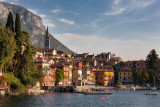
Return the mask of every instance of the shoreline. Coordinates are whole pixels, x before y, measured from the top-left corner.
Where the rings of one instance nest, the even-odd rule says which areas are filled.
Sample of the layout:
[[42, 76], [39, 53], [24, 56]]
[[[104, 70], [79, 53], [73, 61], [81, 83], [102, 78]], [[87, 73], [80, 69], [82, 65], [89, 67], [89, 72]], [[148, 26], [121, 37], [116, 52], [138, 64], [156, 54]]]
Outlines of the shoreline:
[[[96, 91], [107, 91], [105, 92], [110, 91], [120, 90], [118, 91], [122, 90], [123, 91], [128, 90], [132, 91], [141, 90], [151, 90], [151, 87], [138, 87], [130, 88], [116, 87], [118, 86], [110, 87], [93, 87], [85, 88], [80, 86], [77, 86], [75, 90], [75, 92], [66, 92], [60, 91], [58, 92], [54, 91], [50, 91], [38, 89], [31, 89], [27, 90], [24, 92], [18, 93], [20, 92], [6, 92], [2, 94], [0, 94], [0, 98], [2, 98], [8, 96], [17, 96], [21, 94], [32, 95], [38, 95], [40, 94], [51, 93], [49, 92], [54, 93], [76, 93], [83, 94], [84, 92], [88, 92], [89, 90]], [[160, 88], [157, 88], [157, 90], [160, 90]], [[81, 87], [81, 89], [79, 88]]]

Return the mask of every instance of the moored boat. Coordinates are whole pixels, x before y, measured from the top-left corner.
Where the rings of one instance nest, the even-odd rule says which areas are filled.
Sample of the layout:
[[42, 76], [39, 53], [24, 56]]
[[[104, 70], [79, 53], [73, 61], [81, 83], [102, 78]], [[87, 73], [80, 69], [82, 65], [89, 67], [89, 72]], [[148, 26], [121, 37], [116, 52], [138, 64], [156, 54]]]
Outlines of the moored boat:
[[146, 95], [159, 95], [159, 92], [151, 92], [151, 90], [148, 94], [147, 92]]

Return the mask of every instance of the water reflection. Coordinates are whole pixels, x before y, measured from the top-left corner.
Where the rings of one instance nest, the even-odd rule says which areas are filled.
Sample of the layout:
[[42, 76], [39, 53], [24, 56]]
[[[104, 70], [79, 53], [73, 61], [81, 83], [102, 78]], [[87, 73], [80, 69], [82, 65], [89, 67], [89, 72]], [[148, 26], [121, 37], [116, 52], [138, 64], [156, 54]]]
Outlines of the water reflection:
[[[9, 96], [4, 98], [0, 98], [0, 107], [56, 107], [54, 106], [59, 107], [159, 107], [160, 105], [160, 96], [146, 96], [145, 93], [149, 91], [114, 91], [113, 95], [112, 96], [100, 95], [87, 95], [72, 93], [48, 93], [41, 95], [42, 97], [41, 99], [40, 95], [35, 96], [31, 95], [25, 95], [13, 96]], [[48, 102], [49, 104], [45, 103]], [[101, 98], [103, 99], [98, 99]]]

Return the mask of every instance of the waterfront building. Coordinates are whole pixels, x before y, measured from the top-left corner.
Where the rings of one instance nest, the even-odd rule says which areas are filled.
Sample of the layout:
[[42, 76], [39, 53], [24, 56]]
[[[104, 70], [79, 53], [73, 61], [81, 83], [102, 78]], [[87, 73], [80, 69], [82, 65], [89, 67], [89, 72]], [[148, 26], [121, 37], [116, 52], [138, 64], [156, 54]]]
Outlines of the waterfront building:
[[98, 69], [92, 72], [95, 72], [96, 81], [96, 85], [97, 84], [105, 86], [110, 86], [114, 85], [114, 72], [113, 68], [109, 68], [111, 69]]
[[127, 83], [125, 84], [133, 82], [133, 79], [132, 75], [133, 77], [133, 72], [131, 68], [125, 67], [126, 68], [122, 68], [118, 73], [118, 80], [119, 80], [123, 83]]
[[50, 67], [56, 70], [56, 81], [58, 78], [59, 70], [57, 69], [64, 70], [64, 75], [68, 78], [66, 78], [59, 83], [57, 83], [57, 85], [64, 86], [69, 86], [70, 82], [69, 84], [69, 78], [68, 80], [69, 74], [69, 67], [64, 64], [63, 64], [59, 62], [58, 63], [52, 64]]
[[37, 71], [36, 72], [40, 71], [41, 70], [42, 70], [45, 76], [44, 78], [44, 82], [42, 83], [38, 83], [37, 81], [37, 86], [41, 86], [39, 85], [44, 86], [54, 86], [55, 84], [54, 79], [55, 81], [54, 77], [55, 79], [54, 74], [55, 76], [55, 71], [49, 67], [50, 65], [47, 61], [47, 60], [42, 59], [44, 58], [39, 57], [35, 59], [34, 62], [35, 67]]
[[72, 82], [75, 87], [75, 85], [78, 86], [82, 86], [82, 78], [83, 80], [82, 76], [83, 78], [82, 69], [74, 68], [73, 67], [72, 78]]
[[53, 68], [48, 68], [50, 69], [46, 72], [44, 72], [45, 76], [44, 78], [44, 82], [40, 85], [45, 86], [51, 87], [49, 86], [55, 86], [55, 78], [56, 74], [55, 76], [56, 72]]

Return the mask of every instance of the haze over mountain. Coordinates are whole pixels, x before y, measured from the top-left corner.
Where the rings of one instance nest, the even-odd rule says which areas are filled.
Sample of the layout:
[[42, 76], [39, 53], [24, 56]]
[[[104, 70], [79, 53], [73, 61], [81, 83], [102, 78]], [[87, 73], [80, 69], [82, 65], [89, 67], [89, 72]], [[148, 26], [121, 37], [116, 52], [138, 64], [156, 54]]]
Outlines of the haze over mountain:
[[[21, 6], [16, 5], [2, 2], [0, 2], [0, 24], [1, 22], [3, 26], [5, 26], [7, 19], [9, 11], [12, 11], [14, 19], [15, 19], [16, 12], [17, 13], [19, 13], [21, 20], [22, 30], [24, 30], [30, 33], [31, 39], [30, 37], [31, 44], [32, 44], [36, 47], [40, 48], [44, 48], [44, 38], [46, 30], [44, 25], [43, 24], [42, 19], [38, 16], [32, 13], [32, 12]], [[51, 43], [51, 48], [55, 48], [56, 50], [60, 50], [64, 52], [70, 53], [70, 54], [74, 52], [69, 49], [56, 39], [50, 34], [51, 40], [50, 39]]]

